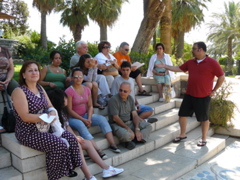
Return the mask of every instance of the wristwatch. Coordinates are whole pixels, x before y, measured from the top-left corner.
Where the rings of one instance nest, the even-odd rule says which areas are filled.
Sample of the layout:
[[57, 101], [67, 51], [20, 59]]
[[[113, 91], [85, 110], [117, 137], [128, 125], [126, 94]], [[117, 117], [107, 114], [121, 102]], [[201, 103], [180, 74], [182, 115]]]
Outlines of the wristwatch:
[[140, 131], [140, 128], [135, 128], [135, 131]]

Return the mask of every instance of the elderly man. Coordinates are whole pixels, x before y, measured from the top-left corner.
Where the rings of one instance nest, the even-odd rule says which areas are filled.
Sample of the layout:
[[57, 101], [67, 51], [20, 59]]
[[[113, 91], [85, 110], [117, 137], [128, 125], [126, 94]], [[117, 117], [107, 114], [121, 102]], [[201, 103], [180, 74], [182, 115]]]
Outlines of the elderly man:
[[[120, 45], [119, 51], [115, 52], [113, 55], [117, 60], [119, 67], [121, 66], [122, 62], [127, 61], [131, 64], [131, 60], [129, 54], [128, 56], [129, 48], [129, 44], [126, 42], [122, 42]], [[151, 96], [151, 94], [145, 91], [142, 87], [141, 72], [140, 70], [135, 67], [137, 66], [132, 66], [131, 69], [130, 77], [134, 79], [135, 79], [136, 82], [138, 86], [139, 90], [138, 94], [136, 95], [143, 96]], [[120, 71], [119, 73], [121, 74], [121, 71], [119, 70]]]
[[124, 82], [120, 85], [119, 92], [119, 93], [115, 95], [110, 99], [108, 108], [109, 114], [109, 123], [111, 124], [112, 130], [114, 135], [118, 137], [120, 142], [124, 142], [125, 147], [130, 150], [134, 148], [135, 148], [135, 142], [145, 143], [147, 140], [151, 131], [152, 127], [150, 124], [139, 117], [136, 111], [134, 100], [132, 96], [130, 95], [131, 91], [131, 84], [128, 82]]
[[70, 64], [70, 68], [76, 65], [78, 62], [81, 55], [89, 53], [88, 52], [88, 46], [86, 42], [84, 41], [77, 41], [76, 44], [76, 50], [77, 52], [71, 57]]
[[[209, 127], [209, 108], [211, 97], [215, 95], [216, 90], [221, 86], [225, 78], [224, 73], [220, 66], [216, 60], [209, 57], [206, 53], [207, 50], [205, 42], [197, 42], [193, 44], [192, 53], [195, 58], [187, 61], [180, 66], [171, 66], [164, 64], [154, 65], [160, 68], [165, 68], [169, 70], [177, 72], [188, 71], [189, 76], [188, 81], [187, 90], [180, 108], [179, 113], [179, 122], [181, 130], [180, 135], [173, 140], [174, 143], [178, 143], [182, 140], [187, 138], [186, 134], [187, 116], [192, 116], [194, 111], [197, 119], [201, 124], [202, 132], [202, 136], [201, 140], [196, 144], [199, 146], [205, 146], [207, 142], [206, 140]], [[214, 87], [213, 86], [213, 82], [215, 75], [218, 79]]]

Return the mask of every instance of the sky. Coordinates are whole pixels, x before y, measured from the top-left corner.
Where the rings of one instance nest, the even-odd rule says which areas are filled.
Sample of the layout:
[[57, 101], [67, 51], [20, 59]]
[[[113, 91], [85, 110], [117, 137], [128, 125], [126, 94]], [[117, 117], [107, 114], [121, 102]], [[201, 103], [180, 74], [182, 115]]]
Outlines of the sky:
[[[139, 28], [143, 17], [143, 0], [129, 0], [129, 3], [124, 3], [122, 8], [122, 12], [119, 18], [111, 28], [108, 28], [108, 40], [112, 46], [113, 51], [121, 42], [126, 41], [132, 46], [136, 37]], [[185, 35], [185, 41], [191, 44], [197, 41], [205, 41], [209, 31], [206, 24], [213, 20], [211, 17], [212, 12], [219, 13], [224, 12], [224, 2], [232, 1], [236, 2], [240, 0], [212, 0], [211, 3], [206, 3], [208, 10], [204, 10], [205, 22], [191, 31]], [[68, 27], [63, 27], [60, 23], [60, 13], [53, 13], [53, 12], [49, 15], [47, 15], [47, 38], [57, 44], [59, 42], [59, 38], [64, 37], [67, 41], [73, 38], [72, 34]], [[89, 26], [86, 26], [82, 34], [82, 40], [92, 43], [100, 40], [100, 30], [98, 26], [94, 21], [90, 21]], [[41, 18], [40, 13], [35, 7], [32, 7], [32, 0], [24, 0], [28, 5], [30, 13], [30, 17], [28, 23], [30, 29], [35, 30], [40, 33]]]

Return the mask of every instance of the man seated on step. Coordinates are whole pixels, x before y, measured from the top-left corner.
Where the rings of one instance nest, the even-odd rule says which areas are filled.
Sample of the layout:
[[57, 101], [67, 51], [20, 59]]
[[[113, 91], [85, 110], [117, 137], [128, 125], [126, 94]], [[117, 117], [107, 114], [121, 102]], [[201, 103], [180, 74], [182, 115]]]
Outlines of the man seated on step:
[[152, 128], [151, 124], [145, 121], [141, 118], [137, 114], [133, 97], [130, 95], [131, 91], [131, 84], [128, 82], [122, 82], [119, 88], [119, 93], [113, 96], [112, 97], [109, 101], [108, 111], [109, 117], [109, 122], [112, 128], [112, 131], [115, 136], [117, 136], [120, 142], [123, 142], [125, 147], [130, 150], [135, 148], [135, 142], [144, 143], [146, 142], [152, 129]]
[[153, 108], [149, 106], [145, 105], [139, 104], [135, 96], [134, 85], [135, 87], [134, 79], [129, 76], [131, 72], [131, 65], [129, 62], [125, 61], [123, 62], [122, 63], [120, 67], [121, 74], [122, 75], [116, 78], [115, 78], [112, 84], [111, 93], [113, 95], [117, 94], [119, 91], [120, 86], [122, 82], [128, 82], [130, 83], [131, 91], [130, 95], [131, 95], [135, 102], [136, 109], [137, 113], [141, 119], [145, 119], [147, 122], [152, 123], [156, 122], [158, 120], [155, 118], [148, 118], [152, 115], [153, 111]]
[[[127, 42], [123, 42], [120, 44], [119, 51], [115, 52], [113, 55], [117, 60], [118, 65], [121, 66], [122, 62], [127, 61], [132, 65], [130, 57], [128, 54], [130, 49], [129, 48], [129, 44]], [[142, 96], [151, 96], [151, 94], [145, 91], [142, 86], [141, 71], [135, 66], [131, 66], [131, 72], [129, 76], [135, 80], [139, 89], [139, 91], [137, 95]], [[119, 73], [120, 74], [121, 74], [120, 70]]]

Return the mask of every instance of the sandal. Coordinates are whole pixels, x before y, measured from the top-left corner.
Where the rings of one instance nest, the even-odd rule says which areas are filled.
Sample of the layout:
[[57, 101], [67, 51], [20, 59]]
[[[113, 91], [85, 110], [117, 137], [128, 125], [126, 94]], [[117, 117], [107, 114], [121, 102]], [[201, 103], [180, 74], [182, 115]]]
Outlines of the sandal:
[[69, 175], [67, 176], [71, 178], [72, 177], [76, 177], [78, 175], [77, 172], [73, 171], [74, 170], [69, 170]]
[[144, 90], [141, 92], [139, 90], [137, 95], [140, 96], [151, 96], [153, 95], [149, 93]]
[[100, 110], [104, 110], [106, 108], [102, 105], [98, 106], [93, 106], [94, 108], [98, 108]]
[[0, 127], [0, 133], [3, 133], [7, 131], [1, 126]]
[[200, 140], [197, 144], [197, 146], [205, 146], [207, 143], [207, 141]]
[[101, 158], [102, 159], [104, 160], [108, 158], [106, 154], [99, 149], [98, 151], [97, 149], [97, 152]]
[[177, 137], [171, 142], [176, 143], [177, 143], [181, 141], [182, 141], [182, 140], [187, 138], [187, 136], [183, 137]]

